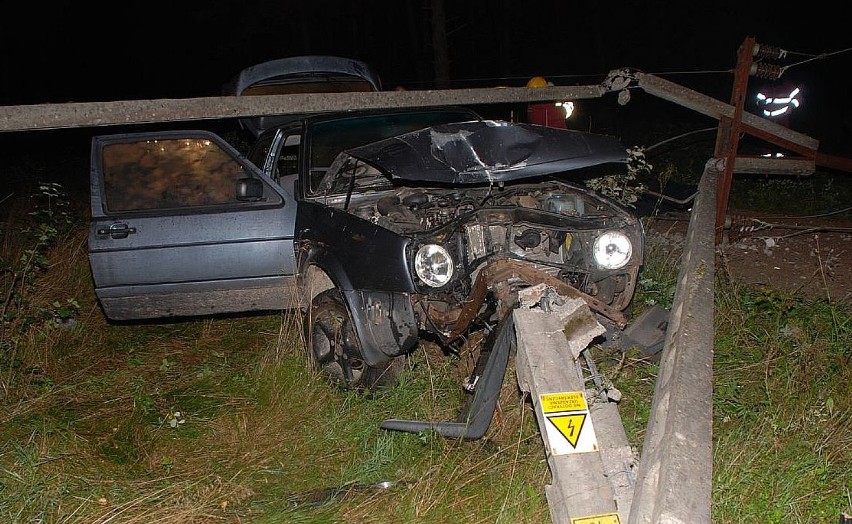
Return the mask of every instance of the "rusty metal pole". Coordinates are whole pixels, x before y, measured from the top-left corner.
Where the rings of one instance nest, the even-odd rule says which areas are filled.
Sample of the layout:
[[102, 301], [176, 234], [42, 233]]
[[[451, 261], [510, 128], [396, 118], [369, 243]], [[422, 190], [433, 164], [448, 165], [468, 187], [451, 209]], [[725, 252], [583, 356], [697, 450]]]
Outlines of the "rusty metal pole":
[[732, 91], [731, 104], [734, 108], [733, 118], [723, 117], [720, 120], [714, 157], [725, 160], [725, 166], [724, 171], [717, 181], [717, 198], [715, 232], [716, 244], [720, 243], [722, 239], [734, 166], [737, 154], [741, 123], [749, 75], [753, 60], [753, 53], [755, 42], [754, 37], [746, 37], [739, 49]]

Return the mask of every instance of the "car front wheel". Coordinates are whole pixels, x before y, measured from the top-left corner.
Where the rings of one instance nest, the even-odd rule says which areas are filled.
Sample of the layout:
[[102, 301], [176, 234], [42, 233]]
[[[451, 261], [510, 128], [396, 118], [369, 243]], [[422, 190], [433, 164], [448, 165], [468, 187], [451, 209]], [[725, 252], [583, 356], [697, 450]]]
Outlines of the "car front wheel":
[[307, 339], [315, 365], [326, 375], [330, 382], [344, 389], [371, 390], [392, 386], [397, 383], [402, 366], [402, 356], [380, 363], [376, 366], [370, 366], [364, 361], [360, 344], [354, 329], [347, 307], [339, 290], [331, 289], [319, 294], [313, 299], [307, 323], [308, 335]]

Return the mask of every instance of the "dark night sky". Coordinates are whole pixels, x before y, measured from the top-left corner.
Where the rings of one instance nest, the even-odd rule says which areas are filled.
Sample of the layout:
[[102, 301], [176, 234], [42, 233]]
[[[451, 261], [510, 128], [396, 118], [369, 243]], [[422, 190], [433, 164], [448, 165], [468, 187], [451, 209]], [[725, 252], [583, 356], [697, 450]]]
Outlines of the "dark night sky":
[[[192, 97], [218, 95], [223, 84], [244, 67], [266, 60], [304, 54], [332, 54], [364, 60], [375, 68], [388, 88], [401, 84], [411, 88], [432, 88], [433, 69], [430, 39], [431, 0], [367, 0], [363, 1], [305, 0], [209, 0], [205, 2], [110, 2], [105, 9], [86, 2], [18, 3], [15, 16], [4, 16], [0, 26], [2, 70], [0, 105], [60, 102]], [[808, 2], [796, 9], [779, 3], [713, 2], [632, 2], [504, 0], [445, 0], [451, 87], [522, 86], [530, 76], [542, 75], [560, 85], [596, 83], [612, 68], [629, 67], [655, 73], [727, 101], [733, 76], [725, 72], [735, 66], [737, 48], [748, 35], [763, 43], [806, 54], [826, 53], [852, 47], [847, 21], [836, 9]], [[850, 139], [850, 110], [833, 99], [850, 92], [844, 79], [852, 63], [852, 51], [790, 68], [786, 76], [803, 84], [803, 108], [812, 108], [812, 120], [834, 119], [837, 123], [825, 127]], [[789, 62], [804, 60], [805, 55], [795, 55]]]

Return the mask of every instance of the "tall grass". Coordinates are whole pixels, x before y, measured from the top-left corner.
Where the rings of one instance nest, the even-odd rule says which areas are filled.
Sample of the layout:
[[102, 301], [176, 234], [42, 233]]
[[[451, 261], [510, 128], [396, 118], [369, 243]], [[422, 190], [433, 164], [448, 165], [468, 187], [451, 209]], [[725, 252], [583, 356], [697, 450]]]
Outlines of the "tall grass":
[[[108, 323], [94, 299], [86, 255], [86, 227], [80, 222], [43, 251], [47, 262], [21, 294], [21, 312], [3, 326], [16, 334], [14, 348], [6, 346], [1, 370], [5, 388], [0, 423], [0, 521], [7, 522], [417, 522], [470, 521], [541, 522], [549, 514], [542, 495], [547, 473], [530, 408], [516, 393], [510, 381], [490, 438], [471, 443], [447, 441], [430, 434], [418, 435], [385, 432], [378, 427], [383, 419], [395, 416], [455, 418], [460, 400], [456, 370], [427, 347], [408, 363], [402, 386], [373, 397], [337, 391], [307, 365], [299, 312], [174, 322]], [[48, 315], [24, 327], [15, 319], [51, 309], [53, 303], [71, 296], [79, 305], [70, 322]], [[24, 236], [5, 235], [4, 242], [13, 259], [21, 252]]]
[[719, 522], [742, 522], [743, 515], [766, 522], [790, 523], [835, 522], [841, 511], [850, 511], [849, 493], [852, 488], [852, 371], [852, 315], [848, 305], [807, 300], [772, 291], [743, 289], [728, 285], [718, 297], [717, 336], [715, 355], [714, 431], [715, 435], [714, 482], [715, 515]]
[[[5, 327], [17, 334], [14, 359], [6, 349], [0, 370], [4, 386], [0, 418], [0, 521], [15, 523], [425, 522], [542, 523], [550, 520], [543, 487], [551, 482], [531, 403], [520, 395], [510, 366], [495, 417], [485, 439], [469, 442], [447, 440], [434, 435], [387, 432], [378, 428], [384, 418], [452, 419], [460, 406], [459, 373], [464, 366], [425, 344], [408, 362], [400, 386], [373, 396], [337, 391], [312, 370], [305, 355], [299, 313], [121, 324], [106, 322], [95, 300], [85, 253], [86, 227], [80, 222], [45, 250], [47, 263], [24, 293], [29, 312], [53, 311], [23, 331], [9, 318]], [[848, 304], [821, 302], [736, 287], [721, 275], [717, 287], [714, 417], [714, 522], [832, 522], [849, 503], [852, 480], [851, 319]], [[625, 395], [620, 408], [632, 443], [641, 446], [656, 372], [655, 364], [635, 353], [612, 353], [593, 348], [598, 365]], [[672, 290], [679, 257], [663, 245], [652, 244], [638, 302], [666, 304]], [[78, 303], [71, 322], [55, 317], [53, 304], [72, 298]], [[4, 259], [22, 251], [10, 222], [4, 230]]]

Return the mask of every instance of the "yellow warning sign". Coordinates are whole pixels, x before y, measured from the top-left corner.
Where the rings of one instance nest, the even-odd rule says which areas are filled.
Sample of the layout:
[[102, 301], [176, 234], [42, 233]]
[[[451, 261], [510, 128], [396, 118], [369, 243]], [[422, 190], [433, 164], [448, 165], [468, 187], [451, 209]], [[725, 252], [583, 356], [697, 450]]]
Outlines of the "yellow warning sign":
[[571, 518], [571, 524], [619, 524], [621, 523], [619, 515], [616, 513], [612, 513], [608, 514], [605, 514], [587, 517]]
[[578, 414], [556, 415], [551, 415], [546, 418], [548, 419], [574, 448], [576, 448], [587, 414], [585, 413]]
[[540, 395], [540, 401], [544, 415], [551, 413], [577, 411], [586, 411], [588, 409], [583, 392], [564, 392], [560, 393], [544, 394]]
[[544, 416], [550, 422], [545, 424], [546, 444], [550, 453], [554, 455], [560, 455], [598, 451], [598, 445], [589, 409], [582, 391], [545, 394], [539, 396], [540, 403]]

